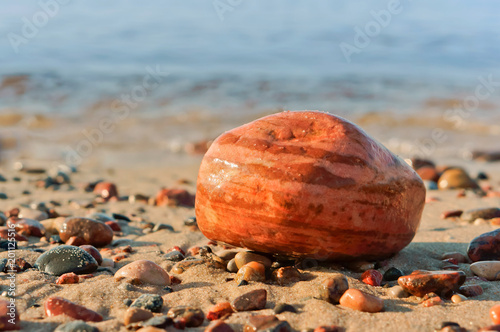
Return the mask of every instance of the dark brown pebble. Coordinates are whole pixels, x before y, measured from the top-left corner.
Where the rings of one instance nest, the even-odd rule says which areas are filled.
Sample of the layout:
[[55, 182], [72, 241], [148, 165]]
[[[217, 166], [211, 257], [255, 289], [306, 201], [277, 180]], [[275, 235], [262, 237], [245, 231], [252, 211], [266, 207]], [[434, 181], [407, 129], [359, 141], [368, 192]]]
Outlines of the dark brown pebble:
[[486, 220], [500, 217], [500, 208], [492, 207], [490, 208], [481, 208], [469, 210], [464, 212], [461, 216], [461, 220], [472, 222], [479, 218], [485, 219]]
[[500, 260], [500, 229], [496, 229], [496, 230], [482, 234], [475, 238], [471, 241], [467, 250], [468, 255], [472, 262], [483, 261], [489, 261]]
[[216, 320], [218, 321], [213, 321], [213, 322], [209, 324], [205, 330], [205, 332], [234, 332], [234, 330], [228, 324], [221, 320]]
[[231, 303], [233, 310], [238, 311], [247, 311], [264, 309], [266, 305], [267, 299], [267, 291], [264, 289], [258, 289], [246, 293], [234, 299], [232, 303]]
[[276, 316], [270, 315], [258, 315], [254, 316], [250, 316], [248, 321], [245, 325], [244, 330], [246, 332], [256, 332], [260, 331], [279, 332], [284, 332], [291, 331], [291, 328], [288, 322], [279, 320]]
[[454, 291], [458, 291], [459, 287], [465, 282], [466, 277], [464, 272], [460, 271], [425, 271], [414, 271], [412, 274], [400, 277], [398, 280], [399, 285], [408, 292], [416, 296], [422, 297], [427, 294], [433, 292], [440, 294], [442, 296], [447, 297], [451, 296]]
[[464, 286], [461, 286], [459, 289], [459, 293], [467, 297], [474, 297], [483, 294], [483, 290], [482, 286], [478, 285], [468, 285]]
[[461, 210], [452, 210], [448, 211], [444, 211], [441, 215], [441, 219], [445, 219], [455, 217], [460, 217], [462, 215], [463, 211]]
[[273, 272], [272, 277], [273, 275], [273, 280], [277, 282], [280, 286], [287, 285], [293, 283], [299, 282], [301, 279], [301, 275], [297, 268], [289, 266], [290, 267], [282, 267], [275, 270]]

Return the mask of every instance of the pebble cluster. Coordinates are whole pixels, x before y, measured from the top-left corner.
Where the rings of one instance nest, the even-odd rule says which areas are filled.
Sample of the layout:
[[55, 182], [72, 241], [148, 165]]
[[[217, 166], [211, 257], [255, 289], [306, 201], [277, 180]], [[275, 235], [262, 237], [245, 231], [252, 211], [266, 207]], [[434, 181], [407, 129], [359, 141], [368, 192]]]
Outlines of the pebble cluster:
[[[240, 249], [210, 241], [205, 246], [187, 247], [183, 242], [162, 252], [150, 244], [137, 244], [125, 237], [133, 232], [175, 234], [176, 230], [169, 223], [150, 222], [132, 214], [116, 214], [105, 211], [109, 203], [124, 202], [147, 204], [160, 208], [193, 207], [195, 197], [184, 189], [161, 189], [153, 198], [142, 195], [119, 196], [118, 186], [111, 182], [97, 181], [80, 186], [82, 190], [95, 194], [95, 199], [89, 202], [68, 202], [80, 206], [81, 215], [61, 215], [57, 212], [62, 204], [55, 201], [16, 207], [0, 213], [2, 252], [7, 250], [5, 244], [9, 237], [15, 236], [20, 253], [12, 266], [6, 259], [0, 259], [0, 271], [15, 270], [21, 280], [24, 273], [48, 280], [56, 287], [70, 287], [93, 278], [109, 278], [110, 284], [123, 290], [140, 289], [143, 294], [120, 303], [122, 312], [116, 327], [144, 332], [177, 329], [201, 328], [207, 331], [283, 331], [294, 331], [294, 326], [286, 319], [287, 315], [300, 314], [304, 307], [298, 303], [282, 303], [273, 297], [273, 287], [292, 287], [303, 282], [314, 283], [314, 289], [311, 298], [336, 307], [342, 312], [361, 312], [376, 316], [399, 301], [418, 302], [421, 308], [460, 305], [487, 292], [487, 283], [500, 280], [500, 230], [490, 231], [471, 239], [466, 252], [443, 252], [440, 258], [444, 264], [442, 270], [426, 271], [416, 267], [412, 270], [391, 264], [391, 260], [346, 262], [340, 265], [324, 262], [327, 271], [319, 278], [315, 278], [305, 260]], [[194, 296], [191, 305], [177, 305], [168, 296], [184, 286], [183, 275], [187, 270], [200, 268], [221, 271], [226, 275], [224, 283], [238, 290], [239, 295], [215, 301], [211, 308], [200, 308]], [[53, 295], [36, 304], [45, 314], [41, 319], [64, 316], [65, 322], [58, 321], [55, 331], [64, 332], [87, 331], [100, 332], [99, 323], [111, 319], [107, 310], [85, 307], [76, 300]], [[440, 190], [465, 190], [466, 195], [492, 196], [492, 190], [460, 169], [452, 168], [441, 170], [428, 161], [416, 171], [427, 181], [434, 181]], [[441, 217], [453, 221], [474, 222], [478, 219], [488, 220], [492, 226], [500, 216], [497, 208], [492, 207], [463, 211], [445, 211]], [[9, 323], [9, 298], [0, 299], [0, 331], [22, 329], [28, 322], [21, 319], [22, 313], [15, 312], [14, 325]], [[59, 171], [58, 177], [36, 181], [34, 186], [46, 188], [71, 188], [71, 172]], [[500, 330], [500, 305], [494, 305], [488, 314], [494, 326], [484, 326], [482, 330]], [[155, 248], [151, 260], [131, 259], [143, 247]], [[444, 322], [436, 331], [468, 331], [454, 322]], [[342, 326], [332, 325], [311, 326], [307, 331], [343, 331]], [[185, 219], [184, 227], [192, 232], [199, 232], [196, 217]], [[247, 317], [243, 327], [231, 323], [231, 316]], [[425, 161], [413, 160], [413, 167]], [[35, 256], [23, 257], [26, 251]]]

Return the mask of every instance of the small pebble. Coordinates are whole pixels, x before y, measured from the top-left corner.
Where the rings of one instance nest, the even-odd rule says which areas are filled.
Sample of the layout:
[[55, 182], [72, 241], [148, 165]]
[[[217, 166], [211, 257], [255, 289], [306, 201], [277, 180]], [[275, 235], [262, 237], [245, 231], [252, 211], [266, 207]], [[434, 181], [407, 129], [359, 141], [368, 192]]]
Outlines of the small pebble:
[[500, 280], [500, 261], [480, 261], [474, 263], [470, 265], [470, 270], [477, 276], [482, 277], [490, 281]]
[[264, 265], [258, 262], [250, 262], [240, 268], [235, 278], [236, 282], [239, 283], [244, 280], [248, 282], [253, 281], [257, 282], [261, 282], [265, 281], [265, 269]]
[[45, 301], [44, 306], [45, 312], [48, 317], [51, 317], [61, 315], [65, 315], [77, 320], [90, 321], [99, 322], [103, 320], [103, 318], [100, 314], [85, 307], [74, 303], [60, 297], [50, 297]]
[[467, 297], [473, 297], [478, 296], [483, 294], [483, 290], [482, 286], [478, 285], [468, 285], [464, 286], [461, 286], [459, 289], [460, 294], [461, 294]]
[[342, 296], [339, 302], [342, 306], [350, 308], [356, 310], [365, 312], [369, 312], [373, 313], [382, 311], [384, 307], [384, 301], [377, 297], [363, 292], [356, 289], [348, 289]]
[[160, 315], [162, 316], [155, 316], [149, 319], [138, 324], [139, 326], [146, 327], [165, 328], [173, 324], [173, 320], [165, 315]]
[[394, 281], [398, 279], [399, 277], [403, 276], [403, 272], [397, 268], [395, 267], [391, 267], [385, 272], [383, 276], [383, 280], [388, 281]]
[[467, 250], [468, 255], [472, 262], [483, 261], [491, 261], [500, 260], [500, 228], [490, 232], [484, 233], [473, 239], [470, 243]]
[[425, 307], [429, 307], [438, 305], [442, 305], [443, 303], [442, 299], [438, 296], [434, 297], [432, 297], [423, 301], [421, 304]]
[[118, 192], [117, 188], [115, 184], [110, 182], [98, 182], [93, 191], [93, 193], [100, 196], [106, 201], [107, 201], [113, 198], [118, 198]]
[[234, 312], [231, 306], [231, 302], [221, 302], [210, 308], [207, 314], [206, 318], [211, 321], [220, 319], [226, 316], [230, 315]]
[[479, 218], [487, 220], [500, 217], [500, 208], [492, 207], [490, 208], [482, 208], [474, 209], [466, 211], [461, 215], [461, 219], [465, 221], [472, 222]]
[[107, 258], [103, 258], [102, 260], [101, 267], [107, 267], [114, 268], [115, 264], [115, 262], [111, 259]]
[[270, 268], [272, 264], [272, 261], [268, 258], [264, 256], [251, 252], [245, 251], [244, 251], [237, 253], [235, 256], [235, 261], [238, 268], [239, 269], [243, 266], [250, 262], [258, 262], [264, 265], [266, 269], [267, 268]]
[[184, 220], [184, 225], [187, 226], [196, 226], [197, 224], [196, 217], [190, 217]]
[[227, 264], [227, 269], [228, 271], [233, 273], [238, 272], [238, 268], [236, 264], [235, 260], [234, 258], [230, 260]]
[[66, 273], [62, 275], [57, 279], [56, 284], [74, 284], [79, 282], [79, 276], [72, 272], [70, 273]]
[[448, 210], [450, 211], [445, 211], [440, 215], [441, 219], [445, 219], [459, 217], [462, 215], [463, 211], [461, 210]]
[[273, 272], [272, 276], [274, 281], [275, 281], [280, 285], [282, 286], [287, 285], [301, 281], [301, 274], [298, 270], [298, 269], [292, 266], [288, 266], [286, 267], [281, 267], [273, 271]]
[[451, 297], [451, 301], [454, 303], [459, 303], [467, 300], [467, 297], [461, 294], [455, 294]]
[[128, 278], [137, 280], [144, 283], [148, 284], [164, 286], [170, 285], [170, 278], [167, 272], [162, 268], [158, 265], [151, 261], [147, 260], [138, 260], [124, 266], [117, 271], [114, 275], [116, 279]]
[[474, 189], [479, 187], [475, 181], [471, 179], [467, 172], [460, 168], [450, 168], [442, 173], [438, 181], [438, 185], [439, 189]]
[[464, 272], [460, 271], [414, 271], [412, 274], [400, 277], [398, 280], [399, 285], [406, 291], [415, 296], [422, 297], [431, 292], [435, 292], [445, 296], [454, 291], [458, 291], [459, 287], [465, 282], [466, 277]]
[[181, 274], [191, 267], [199, 265], [204, 264], [206, 261], [202, 259], [192, 259], [188, 260], [186, 259], [182, 261], [175, 264], [172, 269], [171, 272], [177, 274]]
[[500, 305], [494, 305], [490, 310], [490, 316], [494, 324], [500, 324]]
[[273, 312], [276, 314], [279, 314], [284, 312], [288, 312], [297, 313], [297, 310], [292, 305], [284, 303], [279, 303], [273, 308]]
[[167, 253], [163, 256], [166, 260], [177, 262], [181, 261], [185, 258], [183, 254], [181, 252], [177, 250], [174, 250]]
[[335, 273], [329, 278], [322, 282], [319, 290], [320, 292], [320, 299], [324, 300], [333, 304], [338, 304], [341, 297], [349, 288], [348, 280], [344, 275], [339, 273]]
[[464, 255], [458, 252], [448, 252], [444, 254], [443, 254], [442, 258], [443, 260], [448, 259], [454, 259], [459, 263], [466, 263], [468, 262], [468, 258]]
[[102, 247], [111, 243], [113, 239], [113, 231], [109, 226], [102, 222], [87, 218], [67, 218], [61, 225], [59, 229], [59, 236], [67, 245], [71, 238], [74, 245], [92, 245], [96, 247]]
[[156, 294], [143, 294], [132, 303], [130, 307], [133, 308], [139, 308], [151, 311], [152, 312], [161, 312], [161, 311], [163, 304], [163, 300], [161, 296]]
[[234, 311], [247, 311], [264, 309], [267, 302], [267, 291], [264, 289], [257, 289], [252, 291], [251, 291], [239, 296], [232, 301], [231, 305]]
[[100, 252], [94, 246], [90, 245], [81, 245], [79, 247], [87, 252], [96, 260], [99, 265], [102, 265], [103, 259]]
[[65, 245], [62, 245], [51, 249], [39, 256], [35, 263], [35, 267], [41, 271], [54, 275], [60, 275], [71, 272], [78, 274], [87, 274], [96, 271], [98, 267], [96, 260], [86, 251], [78, 247]]
[[405, 298], [409, 296], [409, 295], [401, 286], [397, 285], [392, 287], [389, 289], [389, 295], [396, 298]]
[[171, 293], [175, 291], [169, 286], [167, 286], [163, 288], [163, 292], [164, 291], [167, 293]]
[[195, 199], [194, 195], [193, 195], [184, 189], [168, 189], [164, 188], [159, 191], [156, 196], [156, 200], [155, 201], [157, 206], [175, 206], [194, 207]]
[[332, 325], [330, 326], [320, 326], [314, 329], [313, 332], [342, 332], [345, 330], [340, 327]]
[[202, 325], [204, 321], [205, 317], [204, 313], [198, 308], [191, 307], [185, 306], [179, 306], [170, 309], [167, 314], [168, 317], [174, 319], [174, 323], [177, 320], [182, 320], [186, 327], [197, 327]]
[[288, 322], [279, 320], [276, 316], [270, 315], [256, 315], [254, 316], [250, 316], [247, 323], [245, 324], [244, 329], [245, 332], [260, 332], [269, 331], [284, 332], [288, 332], [292, 330]]
[[216, 320], [218, 321], [213, 321], [208, 325], [204, 331], [207, 332], [234, 332], [230, 325], [221, 320]]
[[371, 269], [364, 272], [361, 277], [361, 281], [366, 284], [373, 286], [380, 286], [383, 278], [383, 276], [379, 271], [372, 269]]
[[132, 308], [127, 309], [124, 316], [124, 325], [128, 325], [135, 322], [144, 321], [149, 319], [153, 317], [153, 315], [151, 311], [140, 308], [134, 307], [130, 307]]

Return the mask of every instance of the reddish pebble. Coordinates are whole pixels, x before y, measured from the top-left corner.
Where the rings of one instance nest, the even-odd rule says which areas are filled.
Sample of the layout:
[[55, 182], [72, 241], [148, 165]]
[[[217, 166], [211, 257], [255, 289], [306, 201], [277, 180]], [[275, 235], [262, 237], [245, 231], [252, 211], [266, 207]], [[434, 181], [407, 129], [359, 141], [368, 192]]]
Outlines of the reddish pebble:
[[170, 275], [170, 281], [172, 285], [181, 284], [182, 282], [178, 277]]
[[79, 247], [87, 252], [96, 260], [99, 265], [101, 265], [103, 259], [98, 249], [91, 245], [80, 245]]
[[377, 297], [363, 292], [356, 289], [348, 289], [342, 296], [339, 301], [341, 305], [352, 309], [365, 312], [369, 312], [373, 313], [382, 311], [384, 307], [384, 301]]
[[183, 189], [162, 189], [157, 193], [156, 198], [156, 206], [177, 206], [194, 207], [195, 196], [191, 194], [187, 191]]
[[463, 210], [451, 210], [449, 211], [444, 211], [441, 215], [441, 219], [453, 218], [454, 217], [459, 217], [463, 214]]
[[119, 232], [121, 231], [121, 227], [120, 226], [118, 223], [119, 222], [113, 221], [106, 221], [105, 224], [109, 226], [113, 231]]
[[448, 259], [443, 259], [442, 262], [446, 264], [449, 264], [458, 265], [459, 262], [458, 261], [456, 258], [446, 258]]
[[469, 285], [465, 286], [461, 286], [459, 289], [459, 293], [467, 297], [474, 297], [483, 294], [483, 290], [482, 286], [478, 285]]
[[99, 182], [95, 187], [93, 191], [94, 193], [95, 194], [100, 195], [103, 199], [108, 200], [109, 200], [114, 197], [118, 197], [118, 191], [116, 185], [110, 182]]
[[479, 332], [485, 332], [500, 331], [500, 325], [498, 324], [494, 325], [493, 325], [482, 328], [477, 331]]
[[18, 330], [21, 328], [20, 323], [19, 316], [16, 309], [15, 299], [11, 298], [10, 301], [6, 300], [0, 300], [0, 331], [9, 330]]
[[421, 167], [416, 170], [417, 174], [423, 179], [421, 180], [426, 180], [430, 181], [437, 182], [439, 178], [439, 174], [434, 166], [425, 166]]
[[331, 326], [320, 326], [314, 329], [314, 332], [339, 332], [343, 331], [343, 329], [337, 326], [333, 326], [333, 325]]
[[4, 227], [0, 228], [0, 238], [7, 239], [10, 237], [14, 236], [14, 239], [17, 241], [28, 241], [28, 238], [23, 235], [17, 233], [15, 229], [10, 230], [10, 228], [8, 227]]
[[65, 315], [70, 317], [76, 320], [99, 322], [103, 320], [102, 316], [96, 312], [89, 309], [83, 306], [79, 305], [60, 297], [49, 297], [45, 302], [44, 306], [46, 315], [50, 317], [61, 315]]
[[230, 302], [221, 302], [210, 308], [207, 314], [207, 319], [211, 321], [220, 319], [223, 317], [231, 315], [234, 312], [231, 306]]
[[179, 251], [184, 257], [186, 254], [179, 246], [175, 246], [171, 248], [166, 251], [166, 253], [168, 253], [174, 251]]
[[438, 305], [442, 305], [443, 303], [442, 299], [440, 297], [436, 296], [437, 297], [433, 297], [422, 302], [422, 305], [425, 307], [429, 307]]
[[170, 285], [170, 278], [167, 272], [162, 268], [158, 265], [151, 261], [147, 260], [138, 260], [124, 266], [118, 270], [115, 274], [115, 279], [122, 279], [124, 278], [135, 279], [141, 282], [156, 285], [165, 286]]
[[79, 276], [72, 272], [68, 273], [66, 273], [62, 275], [57, 279], [56, 284], [74, 284], [79, 282]]
[[79, 245], [88, 244], [97, 247], [102, 247], [111, 243], [113, 239], [113, 230], [107, 225], [99, 221], [87, 218], [81, 218], [69, 217], [60, 226], [59, 231], [59, 235], [62, 241], [64, 241], [67, 245], [70, 238], [74, 238], [72, 245]]
[[457, 291], [461, 285], [465, 282], [466, 277], [464, 272], [460, 271], [425, 271], [414, 271], [412, 274], [404, 276], [398, 278], [398, 283], [407, 292], [419, 297], [422, 297], [427, 294], [433, 292], [446, 296], [451, 295], [452, 292]]
[[33, 219], [23, 218], [12, 217], [7, 220], [7, 227], [13, 227], [20, 234], [28, 236], [41, 237], [45, 235], [45, 227], [38, 221]]
[[490, 261], [500, 260], [500, 228], [490, 232], [484, 233], [475, 238], [471, 241], [467, 250], [469, 258], [474, 262], [481, 261]]
[[494, 324], [500, 324], [500, 305], [494, 305], [490, 310], [490, 316]]
[[371, 269], [364, 272], [361, 277], [362, 282], [369, 285], [374, 286], [380, 286], [383, 278], [383, 276], [380, 272], [376, 270]]
[[112, 258], [114, 262], [118, 262], [129, 257], [129, 255], [124, 253], [120, 254], [119, 254], [112, 257]]

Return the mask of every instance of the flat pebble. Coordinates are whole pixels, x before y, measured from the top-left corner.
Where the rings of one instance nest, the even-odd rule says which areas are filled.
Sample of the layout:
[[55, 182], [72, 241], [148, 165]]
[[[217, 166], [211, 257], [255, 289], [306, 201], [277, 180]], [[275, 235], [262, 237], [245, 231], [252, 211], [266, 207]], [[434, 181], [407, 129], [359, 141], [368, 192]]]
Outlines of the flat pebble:
[[55, 330], [54, 332], [99, 332], [99, 328], [90, 325], [81, 320], [77, 320], [75, 321], [74, 321], [59, 325]]
[[341, 297], [349, 288], [348, 280], [344, 275], [339, 273], [335, 273], [329, 278], [322, 282], [319, 290], [320, 294], [320, 299], [329, 302], [333, 304], [338, 304]]
[[443, 253], [442, 258], [443, 260], [450, 259], [454, 259], [458, 262], [456, 263], [466, 263], [468, 262], [468, 258], [464, 255], [458, 252], [448, 252], [444, 254]]
[[500, 208], [492, 207], [490, 208], [481, 208], [469, 210], [465, 211], [461, 216], [461, 220], [472, 222], [479, 218], [487, 220], [500, 217]]
[[163, 306], [163, 300], [161, 296], [156, 294], [143, 294], [132, 303], [130, 307], [133, 308], [139, 308], [151, 311], [152, 312], [161, 312], [161, 310]]
[[264, 309], [266, 305], [267, 301], [267, 291], [264, 289], [258, 289], [251, 291], [237, 297], [233, 300], [231, 304], [234, 311], [247, 311]]
[[39, 256], [35, 263], [35, 267], [41, 271], [54, 275], [60, 275], [71, 272], [78, 274], [86, 274], [94, 272], [98, 267], [96, 260], [86, 251], [78, 247], [65, 245], [62, 245], [51, 249]]
[[264, 265], [266, 269], [267, 268], [270, 268], [272, 264], [272, 261], [268, 258], [264, 256], [251, 252], [245, 251], [244, 251], [237, 253], [235, 256], [235, 261], [238, 268], [238, 269], [250, 262], [258, 262]]
[[489, 261], [500, 260], [500, 228], [490, 232], [484, 233], [473, 239], [468, 246], [467, 253], [472, 262], [483, 261]]
[[153, 227], [152, 231], [155, 232], [162, 230], [166, 230], [172, 232], [174, 232], [174, 228], [170, 225], [169, 224], [159, 223], [161, 224], [157, 224]]
[[77, 320], [90, 321], [99, 322], [103, 320], [103, 318], [100, 314], [85, 307], [74, 303], [70, 301], [60, 297], [50, 297], [45, 301], [44, 306], [45, 312], [48, 317], [58, 316], [59, 315], [65, 315]]
[[203, 324], [205, 318], [204, 314], [201, 309], [193, 307], [185, 306], [172, 307], [168, 312], [167, 316], [175, 321], [181, 319], [185, 323], [185, 327], [197, 327]]
[[373, 313], [382, 311], [384, 307], [384, 301], [378, 297], [368, 294], [356, 289], [348, 289], [342, 296], [339, 301], [342, 306], [350, 308], [356, 310], [365, 312], [369, 312]]
[[210, 308], [207, 314], [206, 318], [211, 321], [221, 319], [222, 317], [231, 315], [234, 312], [231, 306], [231, 302], [221, 302]]
[[102, 260], [101, 267], [109, 267], [114, 268], [115, 264], [115, 263], [112, 259], [108, 258], [103, 258]]
[[471, 264], [470, 267], [471, 271], [477, 276], [482, 277], [490, 281], [500, 280], [500, 261], [481, 261]]
[[170, 261], [177, 262], [182, 261], [185, 257], [181, 252], [177, 250], [174, 250], [167, 253], [163, 256], [165, 259]]
[[114, 276], [118, 279], [127, 278], [134, 279], [147, 284], [157, 285], [164, 286], [170, 285], [170, 278], [168, 274], [165, 270], [155, 263], [151, 261], [147, 260], [138, 260], [124, 266], [117, 271]]
[[405, 298], [409, 296], [409, 295], [401, 286], [397, 285], [392, 287], [389, 289], [389, 295], [396, 298]]
[[483, 294], [483, 289], [481, 285], [467, 285], [465, 286], [461, 286], [459, 289], [460, 294], [461, 294], [467, 297], [473, 297], [478, 296]]
[[415, 296], [422, 297], [427, 294], [433, 292], [446, 296], [453, 291], [458, 291], [459, 287], [465, 282], [466, 277], [464, 272], [460, 271], [414, 271], [412, 274], [400, 277], [398, 280], [399, 285], [406, 291]]
[[449, 211], [445, 211], [440, 215], [441, 219], [445, 219], [459, 217], [463, 214], [463, 211], [461, 210], [447, 210]]
[[140, 308], [134, 307], [127, 309], [124, 315], [124, 325], [128, 325], [135, 322], [144, 321], [149, 319], [153, 317], [153, 315], [151, 311]]

